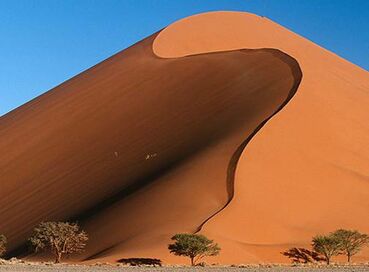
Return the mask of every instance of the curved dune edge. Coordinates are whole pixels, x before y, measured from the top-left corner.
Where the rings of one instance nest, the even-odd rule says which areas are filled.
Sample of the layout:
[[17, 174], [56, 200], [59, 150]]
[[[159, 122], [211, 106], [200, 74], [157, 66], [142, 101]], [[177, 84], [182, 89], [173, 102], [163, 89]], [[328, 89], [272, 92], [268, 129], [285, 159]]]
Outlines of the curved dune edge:
[[[157, 58], [152, 52], [153, 35], [90, 69], [1, 118], [0, 128], [2, 132], [0, 143], [3, 151], [0, 155], [0, 168], [4, 170], [5, 188], [0, 193], [0, 215], [8, 220], [0, 221], [0, 227], [10, 239], [10, 255], [20, 255], [15, 247], [22, 244], [34, 225], [43, 220], [58, 220], [77, 219], [90, 234], [90, 242], [84, 254], [76, 257], [76, 261], [106, 257], [108, 261], [117, 261], [121, 257], [128, 255], [156, 254], [160, 257], [168, 255], [166, 248], [169, 239], [174, 233], [182, 231], [193, 232], [207, 218], [228, 201], [226, 178], [229, 159], [240, 144], [264, 120], [275, 112], [285, 100], [296, 81], [291, 72], [291, 64], [283, 60], [290, 57], [279, 51], [270, 49], [229, 51], [172, 59]], [[154, 250], [150, 249], [149, 240], [159, 248]], [[146, 159], [147, 154], [156, 154], [153, 158]], [[29, 135], [36, 136], [28, 140]]]
[[[369, 224], [366, 213], [369, 207], [369, 192], [367, 163], [369, 155], [369, 126], [366, 121], [369, 117], [366, 107], [369, 103], [369, 79], [368, 72], [286, 29], [266, 18], [243, 12], [210, 12], [189, 17], [178, 21], [163, 30], [154, 41], [153, 50], [159, 57], [172, 58], [200, 53], [245, 48], [273, 48], [281, 50], [296, 59], [299, 63], [304, 75], [297, 94], [284, 110], [274, 117], [252, 140], [242, 154], [237, 167], [235, 181], [235, 196], [228, 206], [203, 226], [202, 232], [217, 240], [224, 248], [221, 256], [212, 260], [215, 262], [237, 263], [250, 262], [288, 262], [279, 252], [291, 246], [302, 246], [309, 247], [310, 238], [317, 233], [325, 233], [341, 227], [355, 229], [369, 233]], [[367, 249], [356, 257], [357, 261], [367, 260], [369, 256]], [[331, 188], [335, 188], [334, 195]]]
[[[214, 52], [228, 51], [244, 49], [253, 49], [252, 44], [248, 45], [247, 42], [251, 39], [257, 39], [260, 37], [249, 37], [250, 31], [248, 28], [253, 28], [257, 25], [264, 24], [265, 18], [254, 14], [245, 12], [223, 11], [202, 13], [183, 18], [173, 23], [160, 31], [154, 41], [152, 46], [154, 54], [161, 58], [176, 58], [199, 54]], [[262, 45], [258, 48], [269, 48], [269, 45]], [[248, 25], [251, 21], [253, 25]], [[254, 28], [253, 31], [258, 32]]]
[[222, 208], [215, 213], [208, 217], [205, 221], [201, 223], [196, 232], [200, 232], [205, 224], [211, 220], [215, 216], [225, 209], [230, 203], [234, 197], [234, 190], [235, 178], [237, 167], [238, 162], [247, 145], [256, 135], [267, 123], [271, 119], [280, 111], [286, 106], [296, 93], [301, 82], [303, 73], [302, 72], [297, 61], [284, 53], [279, 57], [284, 61], [290, 65], [293, 76], [295, 80], [293, 85], [290, 90], [286, 99], [278, 108], [273, 114], [261, 122], [255, 129], [239, 146], [233, 154], [230, 159], [229, 164], [227, 170], [227, 182], [228, 200]]
[[[123, 242], [113, 242], [108, 246], [91, 255], [86, 255], [85, 261], [92, 263], [98, 261], [103, 262], [110, 261], [116, 261], [124, 257], [128, 258], [134, 256], [150, 256], [162, 259], [163, 261], [171, 263], [186, 263], [185, 259], [172, 256], [167, 251], [167, 245], [170, 241], [169, 239], [174, 233], [183, 232], [196, 232], [200, 231], [203, 225], [220, 212], [229, 204], [233, 197], [233, 192], [234, 176], [238, 160], [243, 150], [247, 144], [266, 123], [286, 105], [296, 92], [300, 83], [302, 77], [302, 73], [297, 62], [292, 58], [286, 54], [277, 50], [269, 49], [260, 49], [263, 51], [269, 52], [288, 66], [291, 72], [292, 79], [292, 84], [289, 89], [285, 91], [285, 95], [278, 106], [272, 111], [257, 123], [255, 128], [238, 128], [239, 132], [235, 135], [224, 138], [217, 146], [212, 146], [211, 155], [203, 156], [201, 151], [199, 156], [191, 157], [185, 164], [199, 164], [200, 170], [193, 166], [189, 166], [198, 171], [207, 174], [211, 171], [215, 173], [212, 180], [226, 180], [222, 186], [222, 190], [227, 189], [227, 193], [224, 199], [212, 211], [208, 209], [206, 219], [197, 217], [191, 211], [181, 210], [181, 216], [182, 220], [171, 226], [167, 223], [163, 230], [156, 233], [148, 229], [143, 233], [137, 236], [131, 235], [126, 238], [117, 238], [113, 241], [123, 240]], [[182, 187], [183, 191], [176, 189], [179, 194], [191, 187], [185, 179], [188, 175], [179, 170], [179, 174], [174, 168], [171, 179], [180, 179], [180, 183], [187, 184]], [[124, 201], [107, 213], [112, 217], [121, 214], [126, 214]], [[212, 161], [214, 157], [220, 157], [224, 157], [221, 168], [218, 163], [218, 171], [212, 168], [208, 168], [207, 163]], [[93, 218], [94, 223], [90, 227], [88, 222], [87, 225], [91, 228], [101, 228], [109, 229], [109, 227], [103, 226], [96, 227], [96, 221], [104, 222], [108, 221], [106, 218], [107, 214]], [[165, 199], [165, 186], [160, 185], [162, 179], [158, 179], [155, 186], [159, 187], [162, 191], [162, 195]], [[194, 172], [190, 175], [194, 179], [203, 182], [204, 177], [198, 178], [199, 173]], [[230, 155], [225, 155], [225, 151], [223, 147], [224, 143], [229, 146], [234, 146], [226, 152]], [[184, 200], [193, 202], [193, 196], [190, 195]], [[192, 207], [195, 209], [201, 207], [200, 201]], [[104, 230], [103, 232], [108, 233], [115, 228], [110, 226], [110, 230]], [[253, 50], [236, 50], [242, 52], [252, 52]], [[205, 203], [211, 199], [203, 198]], [[141, 220], [144, 215], [137, 215]], [[140, 198], [140, 192], [138, 192], [136, 197]], [[198, 162], [196, 157], [201, 157]], [[204, 186], [204, 191], [209, 189]], [[185, 227], [192, 224], [191, 228]], [[169, 200], [168, 204], [174, 202]], [[227, 52], [217, 52], [218, 54]], [[210, 152], [205, 150], [205, 154]], [[145, 197], [150, 199], [150, 195]], [[194, 55], [195, 58], [200, 55]], [[179, 196], [177, 196], [176, 201], [178, 200]], [[181, 165], [177, 168], [181, 169]]]

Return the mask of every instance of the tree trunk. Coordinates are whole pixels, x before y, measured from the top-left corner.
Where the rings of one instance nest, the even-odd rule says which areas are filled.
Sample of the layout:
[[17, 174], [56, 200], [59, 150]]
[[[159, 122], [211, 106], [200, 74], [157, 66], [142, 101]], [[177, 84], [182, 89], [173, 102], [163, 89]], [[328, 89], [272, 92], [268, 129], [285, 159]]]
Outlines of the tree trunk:
[[347, 255], [347, 260], [349, 264], [351, 261], [351, 255], [349, 252]]
[[196, 265], [194, 263], [194, 257], [190, 257], [191, 261], [191, 266], [192, 266]]
[[58, 252], [55, 254], [55, 263], [60, 263], [62, 254]]
[[327, 266], [328, 265], [330, 264], [330, 257], [326, 257]]

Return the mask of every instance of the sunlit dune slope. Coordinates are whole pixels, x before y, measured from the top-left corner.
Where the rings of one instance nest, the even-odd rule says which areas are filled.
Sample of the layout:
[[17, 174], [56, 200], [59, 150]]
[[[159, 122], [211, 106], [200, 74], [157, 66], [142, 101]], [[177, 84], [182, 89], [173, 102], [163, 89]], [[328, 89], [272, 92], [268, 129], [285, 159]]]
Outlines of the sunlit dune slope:
[[[238, 162], [235, 179], [235, 195], [229, 206], [207, 223], [202, 231], [220, 242], [224, 248], [220, 261], [233, 262], [287, 261], [279, 252], [291, 246], [308, 246], [311, 236], [320, 233], [325, 233], [341, 227], [355, 229], [369, 233], [369, 73], [265, 18], [250, 14], [234, 12], [216, 12], [189, 17], [175, 23], [160, 33], [154, 44], [154, 52], [161, 57], [176, 58], [182, 56], [243, 48], [276, 48], [295, 58], [299, 63], [304, 75], [297, 93], [291, 102], [262, 129], [247, 146]], [[368, 250], [356, 257], [358, 261], [368, 259]]]

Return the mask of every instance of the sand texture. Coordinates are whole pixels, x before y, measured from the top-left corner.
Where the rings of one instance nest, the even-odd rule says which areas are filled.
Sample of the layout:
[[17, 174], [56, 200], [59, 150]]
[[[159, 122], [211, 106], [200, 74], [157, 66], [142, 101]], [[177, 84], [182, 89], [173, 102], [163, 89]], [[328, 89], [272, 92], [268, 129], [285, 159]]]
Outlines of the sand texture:
[[[154, 257], [170, 263], [182, 263], [188, 260], [169, 255], [167, 248], [171, 235], [180, 232], [201, 232], [216, 240], [222, 247], [221, 256], [209, 259], [209, 263], [289, 262], [279, 252], [291, 246], [308, 246], [311, 236], [344, 227], [369, 233], [369, 76], [367, 72], [265, 18], [246, 13], [230, 12], [214, 12], [189, 17], [179, 21], [67, 81], [39, 97], [0, 118], [0, 166], [1, 178], [0, 201], [0, 231], [8, 237], [11, 256], [29, 256], [24, 243], [36, 223], [47, 220], [77, 220], [90, 235], [90, 241], [85, 252], [72, 260], [92, 262], [114, 262], [126, 257]], [[365, 251], [355, 258], [362, 260], [369, 258], [369, 252]]]

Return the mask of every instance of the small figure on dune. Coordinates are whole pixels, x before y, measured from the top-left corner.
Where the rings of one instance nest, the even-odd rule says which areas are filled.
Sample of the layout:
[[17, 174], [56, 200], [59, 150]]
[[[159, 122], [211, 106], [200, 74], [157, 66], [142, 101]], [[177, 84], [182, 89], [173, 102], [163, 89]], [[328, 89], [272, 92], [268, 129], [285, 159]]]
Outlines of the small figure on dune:
[[149, 160], [157, 156], [157, 153], [153, 153], [151, 154], [147, 154], [145, 158], [145, 160]]

